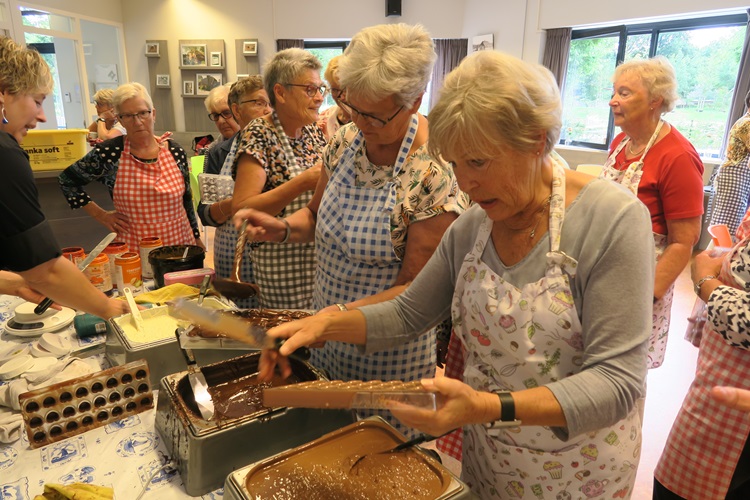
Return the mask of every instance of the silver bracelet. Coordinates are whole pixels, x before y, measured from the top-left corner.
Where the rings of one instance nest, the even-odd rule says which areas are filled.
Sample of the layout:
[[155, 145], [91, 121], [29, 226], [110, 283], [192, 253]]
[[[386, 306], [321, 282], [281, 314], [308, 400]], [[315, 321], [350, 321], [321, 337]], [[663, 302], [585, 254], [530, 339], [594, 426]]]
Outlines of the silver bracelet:
[[291, 234], [291, 228], [289, 223], [285, 218], [281, 218], [278, 220], [281, 220], [285, 225], [285, 235], [283, 239], [278, 243], [283, 244], [284, 244], [288, 242], [290, 238]]
[[348, 311], [348, 309], [346, 305], [341, 303], [335, 303], [337, 304], [333, 304], [341, 311], [344, 312]]

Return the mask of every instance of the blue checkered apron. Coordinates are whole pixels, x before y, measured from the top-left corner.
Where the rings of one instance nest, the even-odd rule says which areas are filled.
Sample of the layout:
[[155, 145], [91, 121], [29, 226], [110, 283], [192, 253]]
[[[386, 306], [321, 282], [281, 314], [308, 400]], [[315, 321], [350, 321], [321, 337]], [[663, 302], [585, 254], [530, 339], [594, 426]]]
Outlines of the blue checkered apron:
[[[232, 278], [233, 274], [235, 250], [238, 232], [230, 219], [216, 228], [214, 239], [214, 264], [217, 278]], [[242, 282], [254, 283], [250, 245], [247, 245], [244, 253], [239, 275]], [[231, 172], [240, 140], [239, 134], [234, 140], [227, 156], [223, 164], [219, 174], [231, 178]], [[256, 297], [245, 299], [234, 299], [239, 308], [256, 308], [258, 304]]]
[[[391, 214], [396, 202], [397, 177], [403, 168], [418, 127], [417, 115], [413, 115], [409, 129], [402, 143], [391, 180], [379, 188], [356, 187], [355, 154], [363, 143], [363, 134], [359, 132], [350, 147], [345, 150], [336, 169], [329, 180], [318, 211], [315, 240], [317, 249], [318, 266], [315, 277], [314, 308], [319, 309], [334, 303], [345, 303], [378, 293], [393, 286], [401, 267], [401, 262], [395, 254], [391, 236]], [[312, 363], [328, 372], [333, 380], [401, 380], [410, 381], [434, 376], [436, 362], [434, 329], [416, 339], [396, 348], [367, 355], [360, 354], [356, 346], [339, 342], [327, 342], [322, 349], [313, 349]], [[381, 412], [359, 411], [361, 417], [378, 414], [409, 436], [415, 436], [415, 432], [402, 425], [386, 411]]]

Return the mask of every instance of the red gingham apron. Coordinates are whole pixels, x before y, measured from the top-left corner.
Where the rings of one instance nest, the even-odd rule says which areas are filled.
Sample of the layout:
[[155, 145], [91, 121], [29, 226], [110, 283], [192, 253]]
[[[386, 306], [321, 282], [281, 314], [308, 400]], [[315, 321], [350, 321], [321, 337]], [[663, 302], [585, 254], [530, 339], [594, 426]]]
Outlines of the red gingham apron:
[[[715, 402], [709, 394], [713, 386], [731, 386], [750, 390], [750, 351], [730, 346], [719, 333], [711, 329], [711, 322], [706, 322], [701, 341], [695, 377], [671, 430], [665, 447], [654, 474], [656, 479], [671, 491], [686, 499], [714, 499], [725, 498], [737, 463], [750, 431], [750, 420], [746, 412], [728, 408]], [[730, 265], [732, 257], [739, 252], [744, 252], [750, 243], [750, 239], [743, 239], [725, 256], [719, 278], [726, 285], [740, 288], [733, 277]], [[738, 233], [745, 234], [745, 229], [739, 229]], [[749, 219], [746, 214], [743, 224]]]
[[183, 203], [183, 196], [186, 188], [183, 176], [174, 158], [170, 152], [166, 142], [160, 146], [157, 163], [143, 163], [130, 154], [130, 143], [126, 136], [119, 163], [113, 194], [113, 201], [116, 211], [128, 216], [130, 231], [119, 235], [127, 243], [129, 248], [138, 251], [140, 238], [155, 236], [161, 237], [163, 245], [195, 244], [195, 239]]

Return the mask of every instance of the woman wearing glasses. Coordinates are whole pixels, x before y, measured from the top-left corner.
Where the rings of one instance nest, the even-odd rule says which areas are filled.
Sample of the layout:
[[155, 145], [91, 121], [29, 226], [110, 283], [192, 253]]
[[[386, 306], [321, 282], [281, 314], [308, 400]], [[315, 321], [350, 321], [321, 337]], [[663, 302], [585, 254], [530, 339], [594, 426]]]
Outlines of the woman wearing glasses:
[[340, 127], [352, 121], [347, 110], [340, 105], [344, 94], [344, 89], [342, 88], [338, 79], [338, 66], [342, 56], [336, 56], [330, 60], [324, 74], [325, 78], [329, 85], [331, 95], [336, 104], [328, 108], [319, 115], [318, 124], [322, 129], [327, 140], [330, 140]]
[[[204, 166], [204, 173], [221, 175], [227, 183], [233, 185], [232, 169], [240, 142], [242, 130], [253, 120], [271, 112], [269, 101], [260, 74], [243, 78], [232, 84], [228, 96], [227, 108], [238, 125], [238, 130], [234, 135], [211, 148], [207, 154]], [[232, 195], [209, 203], [204, 202], [201, 192], [201, 201], [197, 207], [198, 215], [204, 225], [216, 227], [214, 242], [214, 267], [219, 278], [231, 278], [233, 274], [233, 266], [237, 235], [237, 231], [229, 220], [232, 213]], [[254, 282], [249, 246], [243, 258], [240, 271], [240, 279], [244, 282]], [[243, 308], [258, 307], [257, 299], [254, 297], [245, 299], [235, 299], [236, 304]]]
[[[63, 171], [59, 177], [60, 186], [71, 208], [82, 208], [110, 231], [116, 232], [126, 242], [131, 251], [137, 249], [141, 238], [159, 235], [164, 245], [193, 244], [203, 247], [193, 206], [189, 177], [189, 167], [185, 151], [172, 140], [159, 140], [154, 135], [155, 110], [151, 98], [145, 88], [139, 83], [128, 83], [116, 88], [113, 98], [114, 107], [120, 121], [127, 131], [127, 135], [114, 138], [96, 145], [89, 153]], [[105, 210], [90, 198], [83, 187], [93, 181], [100, 182], [108, 188], [114, 203], [114, 211]]]
[[[367, 297], [386, 291], [395, 297], [414, 278], [433, 253], [446, 229], [462, 211], [464, 201], [451, 170], [434, 161], [427, 151], [427, 120], [417, 112], [428, 83], [435, 58], [432, 39], [422, 27], [397, 24], [366, 28], [355, 35], [339, 64], [340, 83], [346, 89], [346, 101], [338, 101], [352, 116], [352, 124], [343, 126], [331, 140], [324, 156], [325, 169], [312, 202], [282, 222], [255, 212], [240, 211], [237, 217], [249, 219], [257, 239], [279, 242], [315, 241], [318, 265], [315, 283], [315, 308], [352, 309], [368, 303]], [[436, 355], [434, 330], [402, 345], [363, 355], [354, 345], [328, 341], [324, 348], [314, 350], [312, 363], [328, 371], [332, 379], [351, 380], [417, 380], [435, 375]], [[399, 425], [387, 411], [379, 413], [408, 434], [415, 431]]]
[[[301, 49], [292, 48], [277, 52], [264, 69], [264, 85], [274, 111], [251, 122], [242, 132], [233, 174], [235, 182], [232, 204], [233, 212], [241, 208], [252, 208], [274, 216], [290, 214], [306, 206], [310, 201], [320, 174], [322, 149], [325, 145], [325, 137], [315, 123], [326, 89], [320, 78], [321, 63], [314, 55]], [[260, 300], [261, 306], [271, 308], [311, 308], [315, 265], [314, 245], [309, 242], [300, 242], [289, 245], [263, 244], [253, 248], [253, 273], [262, 293]]]
[[209, 119], [214, 122], [218, 131], [222, 137], [208, 147], [212, 147], [220, 142], [231, 138], [240, 130], [240, 126], [235, 119], [230, 109], [228, 102], [228, 96], [230, 89], [230, 84], [225, 84], [212, 89], [204, 101], [204, 105], [208, 113]]

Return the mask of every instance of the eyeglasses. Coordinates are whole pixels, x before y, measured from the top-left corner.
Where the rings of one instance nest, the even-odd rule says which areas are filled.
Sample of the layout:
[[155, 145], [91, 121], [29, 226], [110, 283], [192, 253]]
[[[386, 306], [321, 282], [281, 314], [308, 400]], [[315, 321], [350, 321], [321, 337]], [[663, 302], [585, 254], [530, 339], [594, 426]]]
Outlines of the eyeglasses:
[[219, 113], [212, 113], [208, 114], [209, 119], [214, 122], [218, 121], [220, 117], [222, 117], [226, 120], [232, 119], [233, 117], [231, 110], [227, 109]]
[[390, 122], [403, 110], [404, 106], [401, 106], [391, 117], [384, 120], [367, 113], [362, 112], [353, 107], [349, 104], [341, 100], [340, 104], [346, 112], [347, 111], [354, 121], [358, 116], [366, 121], [366, 123], [375, 128], [383, 128]]
[[331, 95], [336, 99], [338, 99], [344, 94], [345, 90], [346, 89], [343, 89], [331, 87], [330, 90]]
[[284, 84], [287, 86], [301, 87], [305, 89], [305, 92], [309, 98], [314, 98], [318, 92], [320, 95], [324, 95], [328, 92], [328, 87], [324, 85], [317, 86], [309, 84]]
[[241, 105], [247, 103], [252, 103], [253, 107], [259, 108], [263, 108], [271, 106], [269, 102], [262, 99], [250, 99], [248, 100], [240, 101], [239, 104]]
[[128, 114], [119, 114], [118, 117], [121, 122], [133, 122], [137, 117], [141, 121], [145, 121], [151, 114], [153, 110], [149, 109], [150, 110], [144, 110], [136, 113]]

